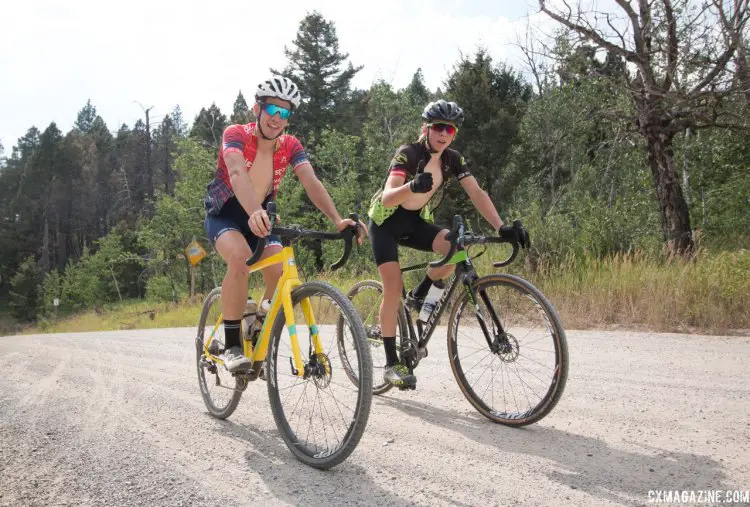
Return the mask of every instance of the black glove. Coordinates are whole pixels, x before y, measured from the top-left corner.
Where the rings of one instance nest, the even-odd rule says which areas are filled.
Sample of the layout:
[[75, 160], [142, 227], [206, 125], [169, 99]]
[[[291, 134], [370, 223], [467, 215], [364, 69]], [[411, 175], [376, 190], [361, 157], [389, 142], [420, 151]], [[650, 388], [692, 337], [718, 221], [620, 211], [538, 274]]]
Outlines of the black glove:
[[528, 232], [522, 225], [521, 221], [515, 220], [512, 226], [503, 226], [499, 229], [498, 234], [501, 238], [513, 243], [517, 243], [521, 248], [526, 249], [530, 247], [530, 240]]
[[432, 174], [428, 172], [424, 172], [416, 175], [414, 179], [410, 183], [410, 188], [413, 193], [426, 193], [431, 190], [433, 185], [433, 181]]
[[517, 220], [513, 222], [513, 227], [516, 231], [518, 235], [518, 242], [522, 249], [527, 249], [530, 247], [530, 238], [528, 232], [520, 221]]

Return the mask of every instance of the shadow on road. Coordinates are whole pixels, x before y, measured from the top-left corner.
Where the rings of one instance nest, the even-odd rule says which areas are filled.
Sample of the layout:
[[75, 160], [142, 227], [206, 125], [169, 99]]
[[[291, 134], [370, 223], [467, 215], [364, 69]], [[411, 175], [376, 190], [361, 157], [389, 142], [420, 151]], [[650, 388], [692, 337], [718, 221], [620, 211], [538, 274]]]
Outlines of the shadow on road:
[[477, 413], [467, 416], [463, 413], [439, 408], [421, 402], [390, 397], [378, 397], [379, 401], [404, 413], [421, 419], [426, 423], [457, 432], [485, 446], [493, 446], [500, 451], [535, 456], [554, 462], [557, 466], [546, 471], [547, 477], [551, 480], [588, 493], [596, 497], [615, 502], [625, 502], [627, 497], [639, 499], [633, 504], [642, 505], [647, 501], [648, 490], [736, 490], [741, 488], [724, 483], [727, 479], [721, 463], [709, 457], [686, 452], [676, 452], [650, 447], [637, 442], [627, 442], [628, 446], [640, 447], [644, 452], [628, 451], [615, 448], [601, 440], [537, 424], [521, 428], [513, 428], [493, 423]]
[[361, 505], [414, 506], [415, 502], [402, 498], [383, 488], [376, 481], [383, 482], [391, 480], [391, 474], [387, 473], [374, 477], [370, 476], [366, 470], [354, 462], [351, 457], [338, 466], [328, 470], [319, 470], [303, 464], [292, 455], [284, 443], [276, 429], [261, 431], [251, 424], [243, 424], [226, 420], [217, 422], [217, 430], [241, 442], [245, 448], [250, 448], [245, 455], [248, 466], [264, 481], [276, 499], [295, 505], [327, 506], [334, 505]]

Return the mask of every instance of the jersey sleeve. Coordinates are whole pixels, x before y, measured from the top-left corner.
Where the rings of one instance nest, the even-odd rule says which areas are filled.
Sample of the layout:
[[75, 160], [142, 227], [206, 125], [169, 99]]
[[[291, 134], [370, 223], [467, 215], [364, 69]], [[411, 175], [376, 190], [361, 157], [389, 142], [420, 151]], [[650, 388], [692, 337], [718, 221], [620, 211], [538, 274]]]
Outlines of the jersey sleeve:
[[416, 159], [415, 155], [412, 150], [410, 150], [408, 145], [404, 145], [399, 148], [391, 161], [389, 168], [389, 175], [395, 175], [400, 176], [406, 179], [408, 173], [413, 171], [415, 165]]
[[247, 139], [244, 129], [241, 125], [231, 125], [224, 130], [222, 141], [222, 149], [224, 154], [235, 152], [242, 154], [244, 154], [244, 150]]
[[296, 137], [292, 137], [289, 139], [288, 154], [288, 158], [290, 166], [296, 171], [298, 167], [304, 163], [309, 161], [308, 157], [301, 143]]
[[469, 168], [464, 156], [458, 152], [454, 152], [453, 168], [453, 172], [457, 180], [461, 181], [460, 180], [471, 175]]

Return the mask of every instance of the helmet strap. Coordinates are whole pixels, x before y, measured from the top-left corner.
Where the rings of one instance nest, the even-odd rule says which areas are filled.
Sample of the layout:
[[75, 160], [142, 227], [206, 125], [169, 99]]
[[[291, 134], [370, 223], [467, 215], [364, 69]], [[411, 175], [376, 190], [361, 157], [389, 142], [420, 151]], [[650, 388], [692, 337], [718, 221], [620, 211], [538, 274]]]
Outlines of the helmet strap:
[[425, 144], [429, 152], [429, 153], [433, 154], [438, 153], [438, 150], [435, 150], [432, 146], [429, 139], [431, 129], [428, 126], [427, 131], [427, 133], [425, 139]]

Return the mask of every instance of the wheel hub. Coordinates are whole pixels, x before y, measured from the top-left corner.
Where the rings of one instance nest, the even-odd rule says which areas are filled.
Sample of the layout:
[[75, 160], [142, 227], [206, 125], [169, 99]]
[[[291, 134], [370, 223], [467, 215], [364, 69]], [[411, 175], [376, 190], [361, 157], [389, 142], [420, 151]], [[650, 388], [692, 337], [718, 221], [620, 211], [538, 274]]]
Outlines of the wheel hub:
[[367, 334], [368, 342], [372, 348], [379, 348], [382, 344], [382, 334], [381, 329], [379, 325], [375, 324], [370, 326], [364, 326]]
[[331, 364], [327, 354], [322, 353], [312, 355], [309, 362], [305, 366], [304, 378], [307, 379], [311, 378], [318, 388], [327, 388], [331, 382], [332, 374]]
[[518, 341], [513, 335], [507, 333], [503, 336], [499, 336], [496, 340], [497, 348], [496, 353], [502, 361], [508, 363], [515, 362], [519, 355], [520, 351], [520, 347]]

